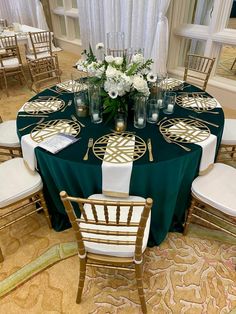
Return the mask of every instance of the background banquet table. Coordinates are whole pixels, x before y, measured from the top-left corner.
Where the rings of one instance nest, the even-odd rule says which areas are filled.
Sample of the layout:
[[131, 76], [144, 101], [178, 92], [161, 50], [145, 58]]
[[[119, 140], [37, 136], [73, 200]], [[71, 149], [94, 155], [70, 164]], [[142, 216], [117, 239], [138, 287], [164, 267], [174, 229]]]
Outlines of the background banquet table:
[[[146, 142], [149, 137], [152, 141], [154, 162], [148, 162], [148, 150], [143, 157], [137, 160], [133, 164], [130, 186], [130, 194], [153, 198], [154, 202], [152, 210], [149, 245], [158, 245], [163, 241], [169, 231], [181, 231], [186, 209], [189, 205], [191, 184], [198, 173], [202, 150], [200, 146], [195, 144], [184, 144], [192, 149], [188, 153], [176, 145], [167, 143], [159, 131], [157, 125], [149, 124], [143, 129], [134, 128], [131, 116], [126, 130], [134, 132]], [[95, 140], [104, 135], [110, 133], [114, 127], [113, 122], [97, 124], [92, 124], [89, 118], [78, 118], [86, 127], [82, 129], [79, 135], [82, 139], [54, 155], [38, 147], [35, 151], [39, 171], [44, 181], [44, 191], [48, 207], [52, 217], [52, 225], [55, 230], [60, 231], [70, 227], [69, 221], [59, 197], [59, 192], [64, 189], [72, 196], [87, 197], [92, 194], [102, 192], [102, 176], [101, 161], [90, 151], [89, 160], [84, 162], [83, 157], [87, 149], [88, 140], [91, 136]], [[220, 111], [217, 115], [206, 113], [201, 114], [176, 106], [174, 113], [167, 117], [186, 117], [190, 115], [218, 124], [219, 128], [208, 125], [211, 133], [217, 136], [217, 151], [221, 140], [224, 123], [224, 116], [222, 108], [215, 108], [214, 111]], [[76, 113], [74, 106], [68, 106], [65, 110], [52, 113], [44, 121], [56, 119], [71, 119], [71, 115]], [[17, 116], [17, 130], [31, 123], [38, 122], [37, 118], [33, 118]], [[74, 97], [73, 93], [62, 93], [59, 97], [67, 102]], [[185, 84], [185, 92], [201, 91], [197, 87]], [[58, 96], [49, 90], [45, 90], [31, 99], [36, 98], [40, 95]], [[19, 138], [30, 132], [34, 126], [18, 133]], [[159, 119], [165, 116], [162, 112]]]

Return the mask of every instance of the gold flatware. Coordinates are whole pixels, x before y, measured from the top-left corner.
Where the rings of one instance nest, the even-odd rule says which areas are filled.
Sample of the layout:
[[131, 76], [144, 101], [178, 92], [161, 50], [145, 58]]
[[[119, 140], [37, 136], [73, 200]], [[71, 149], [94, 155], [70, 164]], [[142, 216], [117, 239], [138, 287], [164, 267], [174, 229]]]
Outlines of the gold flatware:
[[191, 151], [191, 149], [181, 144], [174, 141], [172, 141], [166, 137], [164, 136], [163, 135], [164, 140], [168, 143], [175, 144], [180, 147], [186, 151], [189, 151], [187, 152]]
[[63, 107], [65, 108], [62, 108], [61, 112], [64, 112], [66, 108], [70, 106], [72, 104], [72, 100], [68, 100], [70, 101]]
[[19, 131], [22, 131], [26, 129], [31, 126], [40, 124], [41, 123], [45, 120], [45, 118], [41, 118], [38, 122], [34, 123], [32, 123], [24, 127], [19, 129]]
[[58, 94], [62, 94], [63, 93], [59, 92], [58, 91], [51, 88], [46, 88], [49, 90], [53, 92]]
[[160, 120], [157, 124], [159, 126], [161, 123], [162, 122], [168, 118], [166, 117], [164, 117], [164, 118]]
[[89, 138], [87, 149], [86, 153], [83, 158], [83, 160], [88, 160], [88, 156], [90, 148], [94, 147], [93, 146], [93, 138]]
[[72, 120], [79, 123], [81, 126], [81, 127], [85, 127], [85, 125], [81, 122], [73, 115], [71, 115]]
[[152, 162], [154, 161], [152, 151], [152, 145], [151, 140], [152, 139], [148, 138], [147, 143], [147, 145], [149, 153], [149, 161]]
[[215, 124], [211, 122], [209, 122], [205, 120], [198, 118], [197, 118], [193, 116], [189, 115], [189, 117], [196, 120], [207, 124], [218, 128], [220, 126], [216, 124]]
[[38, 114], [40, 115], [33, 115], [27, 114], [29, 115], [21, 114], [19, 112], [18, 117], [37, 117], [35, 118], [40, 117], [45, 117], [43, 118], [48, 117], [48, 115], [44, 115]]

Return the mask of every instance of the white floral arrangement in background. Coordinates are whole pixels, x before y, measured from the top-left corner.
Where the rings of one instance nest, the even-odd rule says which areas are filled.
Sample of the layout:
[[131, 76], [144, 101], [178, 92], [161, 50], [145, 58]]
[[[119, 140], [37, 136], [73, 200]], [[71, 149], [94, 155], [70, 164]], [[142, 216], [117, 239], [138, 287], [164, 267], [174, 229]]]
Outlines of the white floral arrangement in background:
[[89, 79], [95, 84], [99, 84], [103, 87], [103, 91], [102, 95], [104, 99], [103, 106], [104, 104], [104, 112], [110, 112], [113, 116], [120, 107], [127, 108], [129, 101], [129, 97], [139, 94], [148, 97], [150, 93], [149, 89], [152, 83], [156, 81], [157, 77], [151, 72], [150, 65], [154, 62], [150, 59], [145, 61], [143, 54], [139, 53], [139, 52], [131, 56], [117, 57], [110, 55], [104, 55], [104, 43], [98, 43], [95, 48], [101, 57], [101, 61], [95, 56], [91, 48], [87, 51], [85, 50], [82, 54], [82, 59], [79, 60], [76, 65], [78, 70], [81, 71], [87, 72]]

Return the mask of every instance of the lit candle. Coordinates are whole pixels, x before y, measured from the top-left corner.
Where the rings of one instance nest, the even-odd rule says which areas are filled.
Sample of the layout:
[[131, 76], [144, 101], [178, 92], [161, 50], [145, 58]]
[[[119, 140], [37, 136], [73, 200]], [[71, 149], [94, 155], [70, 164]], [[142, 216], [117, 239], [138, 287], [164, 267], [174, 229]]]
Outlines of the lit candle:
[[77, 100], [77, 105], [81, 105], [82, 103], [82, 101], [79, 97]]
[[172, 104], [168, 104], [167, 107], [167, 111], [169, 112], [173, 112], [174, 108], [174, 105]]
[[137, 121], [138, 125], [143, 125], [144, 123], [144, 118], [140, 117], [138, 119], [138, 123]]
[[121, 132], [119, 131], [124, 131], [125, 129], [125, 124], [123, 120], [118, 120], [116, 123], [116, 131]]
[[157, 121], [158, 117], [158, 113], [152, 113], [152, 119], [153, 121]]
[[94, 113], [92, 115], [93, 117], [93, 121], [95, 121], [99, 120], [99, 114], [98, 113]]
[[159, 108], [162, 108], [162, 99], [158, 99], [157, 102]]

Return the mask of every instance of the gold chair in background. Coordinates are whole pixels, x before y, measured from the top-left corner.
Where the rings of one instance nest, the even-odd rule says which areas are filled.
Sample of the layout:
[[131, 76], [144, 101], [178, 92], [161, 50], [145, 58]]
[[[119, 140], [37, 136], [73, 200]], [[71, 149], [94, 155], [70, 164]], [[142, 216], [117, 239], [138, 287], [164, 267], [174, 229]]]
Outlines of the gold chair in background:
[[7, 96], [9, 96], [8, 90], [7, 77], [12, 76], [16, 77], [17, 76], [18, 76], [21, 84], [22, 84], [21, 76], [22, 76], [26, 84], [28, 84], [27, 83], [23, 69], [21, 58], [19, 51], [19, 48], [17, 42], [17, 38], [15, 34], [14, 36], [12, 36], [0, 37], [0, 46], [3, 51], [0, 55], [0, 74], [4, 81]]
[[61, 82], [61, 77], [60, 79], [61, 72], [59, 68], [59, 65], [57, 56], [55, 55], [56, 56], [51, 56], [33, 60], [32, 61], [28, 61], [28, 65], [32, 81], [32, 88], [35, 92], [39, 92], [40, 88], [44, 88], [55, 84]]
[[[42, 180], [39, 174], [30, 170], [25, 164], [23, 158], [13, 158], [0, 164], [0, 182], [3, 182], [0, 191], [0, 211], [4, 213], [0, 215], [0, 230], [1, 230], [43, 209], [50, 229], [51, 227], [51, 223], [47, 207], [44, 198], [42, 190], [43, 186]], [[0, 247], [0, 262], [3, 262], [3, 255]], [[9, 220], [10, 216], [12, 220]]]
[[223, 133], [220, 147], [217, 158], [217, 161], [224, 162], [232, 161], [236, 161], [236, 119], [225, 119], [224, 129]]
[[198, 55], [190, 54], [188, 54], [185, 64], [184, 78], [182, 79], [187, 82], [189, 78], [194, 79], [194, 84], [198, 85], [200, 87], [204, 90], [206, 89], [207, 85], [215, 60], [215, 58], [211, 58]]
[[[221, 163], [215, 163], [212, 169], [206, 174], [198, 177], [193, 181], [191, 191], [192, 189], [192, 199], [190, 208], [189, 208], [184, 230], [184, 236], [187, 233], [189, 225], [193, 219], [200, 221], [209, 226], [227, 233], [235, 237], [236, 237], [236, 169], [228, 165]], [[232, 229], [230, 230], [229, 225]]]
[[233, 68], [236, 62], [236, 58], [235, 58], [230, 69], [233, 70]]
[[51, 32], [47, 31], [43, 31], [39, 32], [29, 32], [29, 36], [28, 45], [26, 45], [26, 59], [31, 61], [32, 60], [33, 60], [50, 56], [52, 56], [52, 37]]
[[[60, 195], [75, 233], [78, 245], [78, 252], [80, 263], [80, 274], [77, 298], [76, 302], [80, 303], [85, 278], [86, 266], [89, 265], [95, 267], [119, 269], [131, 271], [135, 271], [139, 296], [143, 313], [147, 311], [144, 295], [142, 279], [143, 254], [146, 248], [149, 234], [152, 199], [146, 199], [136, 196], [131, 196], [126, 199], [117, 199], [99, 194], [95, 194], [86, 199], [68, 196], [66, 192], [62, 191]], [[81, 217], [77, 219], [76, 211], [71, 204], [73, 203], [80, 206]]]
[[112, 55], [114, 57], [122, 57], [126, 56], [127, 50], [128, 49], [107, 49], [107, 53], [108, 55]]
[[22, 154], [19, 139], [17, 135], [16, 126], [16, 120], [13, 120], [3, 121], [0, 115], [0, 157], [5, 156], [13, 158], [14, 157], [20, 157]]

